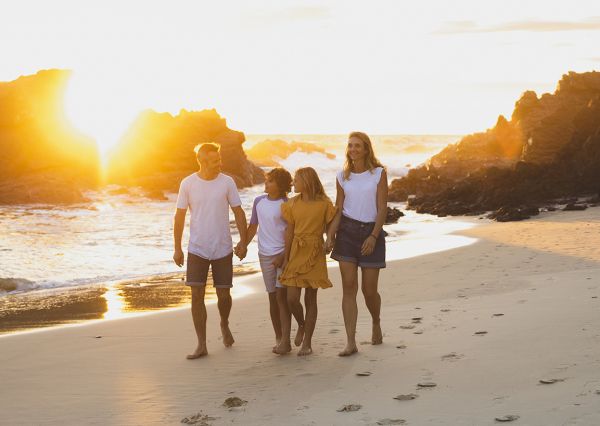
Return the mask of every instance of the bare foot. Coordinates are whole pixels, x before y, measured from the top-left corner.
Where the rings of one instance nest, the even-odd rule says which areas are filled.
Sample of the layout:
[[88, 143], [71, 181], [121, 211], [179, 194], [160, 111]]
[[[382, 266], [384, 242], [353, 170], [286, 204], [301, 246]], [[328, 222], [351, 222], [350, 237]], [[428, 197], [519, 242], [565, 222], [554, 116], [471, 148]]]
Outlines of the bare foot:
[[379, 322], [375, 323], [373, 323], [372, 330], [372, 342], [371, 340], [372, 345], [377, 345], [382, 344], [383, 340], [382, 331]]
[[272, 351], [273, 353], [277, 353], [276, 350], [279, 345], [281, 341], [281, 339], [276, 339], [276, 344], [273, 346]]
[[274, 353], [281, 355], [287, 354], [287, 353], [291, 352], [292, 349], [291, 344], [288, 340], [287, 342], [282, 342], [275, 348]]
[[186, 356], [187, 359], [191, 360], [199, 358], [207, 355], [208, 353], [205, 345], [199, 345], [193, 353]]
[[297, 347], [301, 345], [304, 337], [304, 325], [298, 325], [298, 329], [294, 340], [295, 347], [296, 345]]
[[343, 357], [349, 356], [354, 354], [358, 352], [358, 350], [356, 344], [348, 344], [343, 351], [339, 352], [338, 355], [338, 356]]
[[221, 329], [222, 333], [223, 343], [225, 347], [231, 347], [234, 343], [235, 341], [229, 328], [228, 325], [221, 325]]
[[297, 355], [300, 356], [307, 356], [312, 354], [312, 349], [313, 348], [309, 347], [302, 346], [300, 350], [298, 351]]

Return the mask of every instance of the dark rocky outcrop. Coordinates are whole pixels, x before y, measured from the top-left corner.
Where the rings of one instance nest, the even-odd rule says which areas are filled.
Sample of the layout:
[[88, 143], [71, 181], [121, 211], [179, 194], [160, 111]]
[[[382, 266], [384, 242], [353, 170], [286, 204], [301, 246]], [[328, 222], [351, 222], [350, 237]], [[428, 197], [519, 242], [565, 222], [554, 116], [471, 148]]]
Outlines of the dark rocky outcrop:
[[500, 220], [530, 216], [535, 209], [559, 198], [596, 194], [600, 191], [600, 72], [592, 72], [582, 74], [570, 73], [562, 78], [554, 95], [546, 94], [539, 98], [532, 92], [526, 92], [517, 103], [510, 121], [500, 117], [495, 127], [486, 132], [468, 136], [434, 156], [425, 166], [409, 171], [408, 176], [391, 182], [389, 200], [394, 201], [408, 200], [409, 207], [421, 212], [445, 215], [480, 214], [487, 211], [495, 211], [492, 217]]
[[385, 224], [392, 224], [397, 222], [400, 218], [404, 216], [403, 212], [396, 208], [392, 208], [388, 206], [387, 209], [387, 213], [386, 217]]
[[261, 166], [272, 167], [277, 167], [281, 164], [276, 160], [285, 159], [295, 152], [314, 153], [321, 153], [330, 159], [334, 159], [336, 155], [326, 152], [325, 148], [309, 142], [296, 142], [298, 141], [288, 142], [277, 139], [268, 139], [255, 144], [249, 149], [245, 151], [250, 159]]
[[166, 113], [159, 113], [149, 110], [140, 114], [111, 155], [109, 161], [108, 178], [109, 182], [130, 186], [135, 185], [159, 195], [164, 191], [176, 192], [181, 179], [199, 169], [193, 150], [198, 143], [215, 142], [221, 145], [223, 172], [233, 177], [238, 187], [247, 187], [264, 181], [263, 171], [247, 159], [242, 146], [245, 140], [244, 133], [229, 129], [225, 120], [215, 110], [189, 111], [183, 110], [176, 116]]
[[34, 75], [24, 76], [10, 82], [0, 83], [0, 204], [41, 203], [70, 203], [84, 201], [82, 191], [96, 186], [98, 182], [99, 168], [99, 155], [94, 141], [78, 132], [68, 123], [63, 108], [63, 96], [71, 73], [67, 70], [43, 70]]

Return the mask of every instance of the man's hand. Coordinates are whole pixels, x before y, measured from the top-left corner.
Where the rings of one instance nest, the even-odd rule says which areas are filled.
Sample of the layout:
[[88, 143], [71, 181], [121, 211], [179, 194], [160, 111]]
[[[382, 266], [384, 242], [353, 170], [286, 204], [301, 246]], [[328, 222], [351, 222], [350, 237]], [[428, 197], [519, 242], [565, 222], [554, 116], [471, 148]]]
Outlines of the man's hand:
[[182, 267], [184, 263], [184, 255], [183, 251], [179, 248], [180, 249], [176, 249], [173, 256], [173, 259], [177, 266]]
[[247, 253], [247, 247], [241, 240], [236, 246], [234, 250], [234, 254], [241, 260], [242, 260], [246, 257]]

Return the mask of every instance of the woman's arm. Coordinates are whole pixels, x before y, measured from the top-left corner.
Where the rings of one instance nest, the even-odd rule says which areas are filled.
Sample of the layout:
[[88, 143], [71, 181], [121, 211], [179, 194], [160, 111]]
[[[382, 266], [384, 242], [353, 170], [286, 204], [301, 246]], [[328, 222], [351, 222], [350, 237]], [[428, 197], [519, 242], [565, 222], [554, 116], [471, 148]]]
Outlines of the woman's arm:
[[368, 255], [373, 251], [375, 244], [385, 222], [387, 215], [387, 204], [388, 192], [387, 175], [385, 169], [382, 172], [380, 180], [377, 187], [376, 203], [377, 205], [377, 215], [374, 228], [372, 232], [363, 243], [361, 250], [361, 254]]

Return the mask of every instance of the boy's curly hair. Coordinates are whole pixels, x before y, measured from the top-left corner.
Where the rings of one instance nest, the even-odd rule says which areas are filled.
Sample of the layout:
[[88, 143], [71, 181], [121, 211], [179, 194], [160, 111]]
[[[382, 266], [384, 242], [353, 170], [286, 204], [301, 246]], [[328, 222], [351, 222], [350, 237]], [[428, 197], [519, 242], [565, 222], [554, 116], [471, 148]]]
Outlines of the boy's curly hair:
[[266, 173], [267, 177], [275, 182], [280, 191], [282, 197], [287, 195], [291, 190], [292, 176], [288, 171], [283, 168], [279, 167], [280, 168], [275, 168]]

